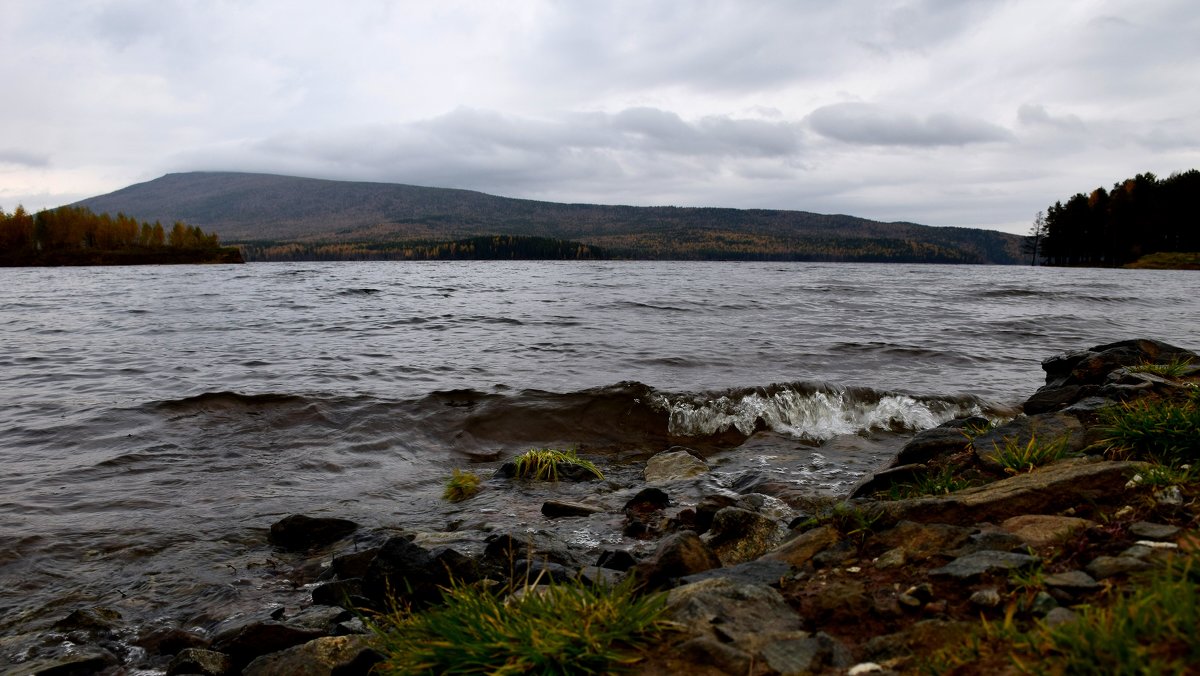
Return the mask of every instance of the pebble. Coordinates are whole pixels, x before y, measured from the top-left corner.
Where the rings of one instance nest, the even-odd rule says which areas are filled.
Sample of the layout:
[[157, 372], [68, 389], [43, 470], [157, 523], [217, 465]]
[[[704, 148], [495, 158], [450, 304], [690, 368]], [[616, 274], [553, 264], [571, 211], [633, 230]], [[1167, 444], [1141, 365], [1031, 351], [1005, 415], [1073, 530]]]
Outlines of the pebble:
[[990, 588], [978, 590], [970, 596], [969, 601], [978, 606], [991, 608], [999, 605], [1001, 601], [1001, 597], [997, 590]]
[[1178, 486], [1170, 486], [1155, 493], [1155, 499], [1158, 504], [1164, 506], [1182, 506], [1184, 501], [1182, 493]]

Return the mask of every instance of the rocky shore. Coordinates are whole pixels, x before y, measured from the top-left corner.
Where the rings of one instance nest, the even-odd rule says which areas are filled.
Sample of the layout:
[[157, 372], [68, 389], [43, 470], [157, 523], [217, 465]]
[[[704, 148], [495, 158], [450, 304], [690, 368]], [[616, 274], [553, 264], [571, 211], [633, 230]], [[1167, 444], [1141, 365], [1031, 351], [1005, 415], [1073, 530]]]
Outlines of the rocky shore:
[[[1024, 414], [1010, 421], [964, 418], [915, 435], [885, 468], [865, 477], [843, 501], [813, 498], [767, 475], [746, 474], [723, 486], [706, 480], [710, 462], [687, 448], [670, 448], [634, 466], [600, 468], [617, 478], [587, 499], [546, 499], [521, 532], [498, 532], [463, 504], [463, 516], [438, 533], [364, 532], [352, 521], [294, 515], [270, 526], [269, 543], [303, 561], [292, 573], [294, 582], [311, 591], [311, 603], [236, 617], [207, 630], [159, 629], [134, 641], [147, 674], [366, 674], [383, 658], [368, 625], [372, 616], [398, 601], [418, 611], [440, 604], [442, 587], [486, 580], [508, 583], [567, 581], [614, 584], [630, 577], [642, 594], [662, 593], [669, 627], [630, 669], [637, 674], [1001, 673], [1016, 668], [1009, 654], [978, 648], [990, 625], [1023, 630], [1079, 623], [1083, 607], [1102, 606], [1142, 582], [1138, 574], [1194, 555], [1200, 544], [1200, 482], [1187, 466], [1164, 475], [1139, 448], [1115, 447], [1105, 412], [1126, 402], [1193, 398], [1200, 375], [1200, 358], [1191, 352], [1151, 340], [1131, 340], [1053, 357], [1043, 362], [1047, 383], [1024, 403]], [[8, 674], [130, 673], [128, 649], [113, 640], [121, 618], [103, 606], [76, 609], [55, 627], [75, 648], [68, 654], [31, 654]], [[607, 518], [617, 531], [598, 556], [537, 527], [546, 520]], [[513, 490], [510, 467], [486, 482], [485, 490]], [[588, 472], [563, 472], [559, 481], [596, 481]], [[1200, 457], [1200, 438], [1179, 452]], [[1176, 364], [1170, 376], [1145, 367]]]

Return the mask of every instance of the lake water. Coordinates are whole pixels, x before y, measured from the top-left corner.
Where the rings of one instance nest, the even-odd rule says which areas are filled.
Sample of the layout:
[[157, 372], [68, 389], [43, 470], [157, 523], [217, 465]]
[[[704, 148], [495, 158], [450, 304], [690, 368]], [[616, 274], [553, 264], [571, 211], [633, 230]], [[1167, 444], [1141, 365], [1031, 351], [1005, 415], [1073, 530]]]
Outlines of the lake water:
[[[265, 544], [265, 528], [293, 512], [349, 517], [371, 527], [434, 531], [471, 517], [528, 526], [541, 516], [515, 497], [494, 496], [452, 507], [437, 498], [450, 469], [472, 465], [484, 472], [527, 447], [568, 445], [613, 465], [682, 444], [700, 450], [715, 463], [715, 484], [752, 472], [768, 473], [813, 494], [842, 492], [918, 430], [967, 413], [1006, 416], [1042, 383], [1041, 360], [1059, 352], [1144, 335], [1196, 350], [1200, 276], [1186, 272], [851, 264], [459, 262], [453, 263], [318, 263], [116, 268], [0, 269], [0, 634], [37, 634], [75, 607], [105, 605], [120, 610], [134, 633], [152, 625], [208, 628], [231, 612], [259, 608], [290, 588], [286, 559]], [[29, 656], [29, 640], [0, 645], [0, 662]], [[580, 546], [597, 546], [588, 533], [578, 532]]]

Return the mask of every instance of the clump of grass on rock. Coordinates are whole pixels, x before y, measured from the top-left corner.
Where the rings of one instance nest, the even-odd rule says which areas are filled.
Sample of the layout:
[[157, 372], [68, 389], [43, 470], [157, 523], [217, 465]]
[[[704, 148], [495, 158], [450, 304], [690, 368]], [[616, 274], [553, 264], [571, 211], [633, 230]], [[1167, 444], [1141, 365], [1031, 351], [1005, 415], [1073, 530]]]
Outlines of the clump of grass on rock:
[[1200, 460], [1200, 389], [1193, 387], [1186, 396], [1171, 398], [1145, 398], [1121, 404], [1103, 411], [1102, 418], [1110, 451], [1116, 455], [1148, 459], [1164, 465], [1175, 466]]
[[558, 481], [561, 469], [565, 466], [575, 467], [583, 470], [599, 479], [604, 479], [603, 474], [592, 462], [578, 457], [576, 451], [570, 449], [566, 450], [550, 449], [532, 449], [514, 458], [515, 472], [515, 477], [544, 481]]
[[621, 672], [640, 660], [639, 649], [651, 645], [667, 626], [661, 618], [666, 598], [661, 595], [636, 595], [631, 583], [609, 587], [574, 582], [496, 591], [480, 586], [457, 585], [443, 592], [443, 604], [418, 614], [397, 609], [372, 625], [377, 648], [386, 656], [373, 673], [386, 675], [411, 674], [605, 674]]
[[476, 473], [454, 469], [452, 475], [446, 482], [443, 498], [451, 502], [460, 502], [470, 498], [477, 494], [480, 489], [481, 479]]
[[997, 446], [991, 458], [1008, 474], [1019, 474], [1070, 456], [1067, 438], [1063, 437], [1050, 441], [1040, 441], [1034, 436], [1030, 436], [1029, 440], [1023, 444], [1017, 439], [1005, 438], [1002, 446]]

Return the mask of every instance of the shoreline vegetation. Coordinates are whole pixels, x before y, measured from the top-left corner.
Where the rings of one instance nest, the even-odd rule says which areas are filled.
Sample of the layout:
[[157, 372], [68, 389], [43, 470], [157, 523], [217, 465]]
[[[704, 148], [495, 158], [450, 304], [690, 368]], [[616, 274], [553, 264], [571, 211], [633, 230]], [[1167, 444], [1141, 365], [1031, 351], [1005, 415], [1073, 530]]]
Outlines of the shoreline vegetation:
[[97, 214], [85, 207], [62, 207], [30, 214], [19, 205], [11, 215], [0, 209], [0, 267], [177, 264], [224, 264], [245, 262], [238, 247], [221, 247], [217, 235], [176, 220], [169, 231], [159, 222], [140, 222], [122, 213], [112, 216], [106, 213]]
[[[405, 532], [403, 524], [372, 533], [345, 519], [291, 515], [270, 526], [271, 557], [294, 568], [294, 583], [311, 589], [311, 605], [265, 609], [206, 629], [175, 628], [170, 648], [148, 649], [142, 659], [167, 673], [244, 674], [318, 673], [367, 674], [501, 673], [774, 674], [1184, 673], [1200, 661], [1200, 355], [1153, 340], [1134, 339], [1055, 356], [1042, 362], [1047, 381], [1011, 420], [964, 417], [914, 435], [886, 466], [867, 476], [843, 499], [817, 498], [768, 472], [716, 479], [704, 454], [678, 446], [617, 459], [588, 458], [585, 451], [538, 450], [500, 464], [489, 479], [456, 470], [444, 498], [455, 506], [444, 532]], [[121, 663], [107, 639], [120, 630], [119, 613], [102, 607], [83, 607], [54, 626], [92, 644], [36, 666], [65, 671], [87, 658], [95, 671]], [[548, 499], [530, 510], [528, 529], [498, 533], [481, 520], [471, 501], [484, 492], [554, 496], [559, 486], [584, 499]], [[614, 527], [597, 556], [536, 527], [540, 518]]]

